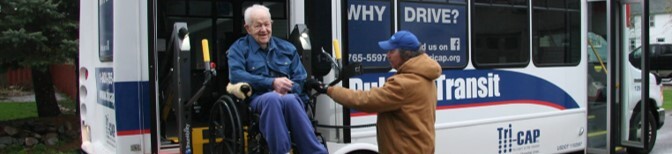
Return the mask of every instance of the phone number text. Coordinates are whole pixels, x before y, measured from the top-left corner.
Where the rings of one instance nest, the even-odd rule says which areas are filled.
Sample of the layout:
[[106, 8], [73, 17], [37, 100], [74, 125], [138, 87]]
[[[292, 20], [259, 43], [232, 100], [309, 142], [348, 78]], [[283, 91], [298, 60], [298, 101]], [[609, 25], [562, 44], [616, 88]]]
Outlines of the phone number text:
[[386, 61], [386, 58], [387, 54], [374, 54], [369, 53], [365, 54], [350, 54], [349, 57], [350, 61], [355, 62], [381, 62]]

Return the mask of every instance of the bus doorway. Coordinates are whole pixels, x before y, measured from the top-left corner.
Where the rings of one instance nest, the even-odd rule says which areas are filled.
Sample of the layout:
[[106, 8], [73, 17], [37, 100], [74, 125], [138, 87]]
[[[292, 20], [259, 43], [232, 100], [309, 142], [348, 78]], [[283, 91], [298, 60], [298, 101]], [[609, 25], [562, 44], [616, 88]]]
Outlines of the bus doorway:
[[607, 150], [608, 122], [607, 85], [607, 78], [608, 74], [607, 63], [609, 57], [607, 47], [608, 44], [606, 40], [607, 33], [607, 2], [603, 0], [599, 1], [589, 1], [587, 6], [588, 22], [588, 28], [587, 45], [588, 63], [587, 65], [588, 85], [587, 92], [588, 90], [587, 135], [588, 133], [587, 146], [588, 152], [599, 153]]
[[619, 69], [620, 73], [613, 75], [618, 75], [622, 85], [619, 89], [617, 97], [623, 102], [616, 106], [616, 112], [620, 114], [615, 118], [618, 125], [611, 125], [620, 131], [614, 136], [614, 141], [626, 148], [628, 153], [650, 153], [654, 146], [657, 138], [658, 131], [664, 123], [665, 111], [662, 107], [663, 101], [662, 90], [662, 78], [650, 70], [652, 64], [657, 64], [650, 57], [652, 53], [650, 31], [655, 25], [653, 21], [654, 10], [650, 9], [656, 6], [662, 6], [666, 4], [661, 1], [626, 0], [616, 4], [613, 4], [619, 14], [612, 14], [616, 20], [614, 27], [618, 36], [613, 47], [617, 49], [614, 53], [618, 55], [620, 62], [615, 68]]
[[[610, 1], [597, 0], [588, 2], [588, 28], [587, 43], [588, 63], [588, 144], [587, 153], [614, 153], [618, 152], [637, 153], [649, 153], [656, 141], [657, 131], [663, 123], [665, 113], [662, 107], [662, 85], [660, 76], [650, 72], [648, 55], [644, 55], [649, 43], [648, 19], [649, 9], [642, 5], [649, 5], [644, 1], [635, 0], [631, 1]], [[642, 50], [639, 55], [633, 53], [638, 50]], [[643, 67], [636, 68], [637, 64]]]
[[[273, 36], [285, 39], [289, 36], [289, 6], [287, 0], [264, 0], [254, 1], [232, 0], [156, 0], [155, 5], [154, 26], [149, 26], [157, 33], [149, 38], [155, 41], [156, 50], [150, 51], [150, 55], [154, 54], [156, 67], [155, 76], [156, 81], [149, 87], [157, 87], [156, 92], [149, 92], [156, 103], [151, 106], [153, 110], [152, 117], [156, 122], [155, 126], [152, 131], [152, 138], [160, 140], [160, 142], [153, 142], [153, 147], [159, 147], [159, 151], [180, 147], [180, 133], [184, 133], [180, 128], [180, 120], [177, 113], [178, 108], [174, 100], [177, 89], [187, 88], [185, 98], [189, 98], [199, 90], [206, 78], [204, 72], [206, 68], [203, 64], [202, 40], [207, 39], [210, 52], [211, 61], [217, 64], [216, 68], [217, 76], [211, 80], [210, 85], [206, 87], [205, 92], [190, 109], [185, 109], [191, 124], [191, 145], [194, 153], [209, 153], [207, 146], [208, 138], [207, 131], [210, 109], [219, 96], [225, 93], [225, 85], [229, 82], [226, 55], [226, 51], [233, 42], [246, 34], [244, 27], [243, 10], [254, 4], [261, 4], [270, 8], [273, 24]], [[171, 37], [175, 23], [185, 23], [188, 28], [188, 41], [190, 45], [187, 68], [181, 68], [185, 71], [174, 71], [173, 52], [171, 48]], [[177, 79], [172, 74], [178, 73], [186, 78], [179, 88], [174, 86]]]

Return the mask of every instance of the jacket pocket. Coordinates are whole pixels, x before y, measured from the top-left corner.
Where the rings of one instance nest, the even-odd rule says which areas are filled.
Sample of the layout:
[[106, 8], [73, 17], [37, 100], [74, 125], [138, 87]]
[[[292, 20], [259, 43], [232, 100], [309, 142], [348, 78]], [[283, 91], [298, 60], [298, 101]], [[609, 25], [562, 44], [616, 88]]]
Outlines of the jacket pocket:
[[278, 70], [277, 70], [286, 75], [290, 75], [291, 74], [291, 70], [290, 66], [291, 64], [291, 60], [287, 57], [280, 57], [282, 58], [275, 59], [273, 63], [274, 63]]
[[265, 63], [262, 61], [248, 61], [246, 68], [248, 72], [250, 72], [252, 74], [259, 75], [263, 75], [265, 71]]

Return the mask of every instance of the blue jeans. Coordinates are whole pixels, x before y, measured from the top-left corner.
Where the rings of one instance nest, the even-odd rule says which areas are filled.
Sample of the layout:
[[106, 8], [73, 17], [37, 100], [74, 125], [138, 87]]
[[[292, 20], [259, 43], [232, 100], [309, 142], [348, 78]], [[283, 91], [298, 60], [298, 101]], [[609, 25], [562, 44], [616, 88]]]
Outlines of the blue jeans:
[[303, 103], [296, 94], [291, 94], [281, 95], [275, 92], [268, 92], [253, 99], [251, 103], [252, 110], [255, 112], [260, 113], [260, 130], [266, 141], [272, 154], [283, 154], [288, 153], [291, 148], [291, 143], [289, 134], [289, 130], [291, 130], [291, 137], [295, 142], [300, 153], [305, 154], [324, 154], [328, 153], [325, 147], [320, 143], [315, 135], [314, 130], [303, 106]]

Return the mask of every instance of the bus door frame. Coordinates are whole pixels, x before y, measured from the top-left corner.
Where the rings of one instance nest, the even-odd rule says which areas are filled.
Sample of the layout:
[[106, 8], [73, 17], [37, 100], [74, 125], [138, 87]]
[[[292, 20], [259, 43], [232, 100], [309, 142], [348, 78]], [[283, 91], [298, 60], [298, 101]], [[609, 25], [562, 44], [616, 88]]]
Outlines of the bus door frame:
[[[649, 136], [644, 134], [647, 131], [642, 131], [642, 136], [641, 141], [633, 141], [628, 139], [624, 139], [621, 135], [623, 131], [628, 131], [627, 128], [621, 128], [622, 119], [626, 117], [623, 111], [625, 101], [621, 94], [629, 92], [620, 87], [625, 83], [623, 74], [628, 72], [623, 72], [620, 68], [624, 66], [628, 61], [622, 61], [623, 56], [628, 56], [621, 50], [625, 50], [621, 46], [624, 35], [621, 32], [624, 27], [621, 23], [623, 18], [622, 15], [625, 10], [622, 10], [622, 6], [629, 3], [641, 3], [642, 16], [641, 23], [640, 36], [642, 49], [641, 72], [641, 102], [642, 106], [639, 113], [644, 122], [650, 120], [646, 115], [651, 107], [648, 100], [649, 92], [649, 73], [650, 69], [649, 62], [649, 52], [646, 51], [649, 49], [649, 8], [649, 4], [647, 0], [607, 0], [607, 31], [608, 37], [607, 37], [609, 56], [612, 62], [607, 66], [610, 68], [616, 68], [609, 72], [608, 81], [608, 115], [609, 119], [608, 138], [608, 153], [616, 153], [615, 146], [622, 146], [628, 148], [641, 148], [650, 146]], [[648, 130], [649, 125], [643, 125], [642, 130]]]
[[[649, 46], [649, 5], [648, 0], [613, 0], [608, 2], [609, 7], [608, 12], [611, 17], [608, 18], [609, 22], [609, 33], [617, 34], [618, 36], [623, 37], [620, 33], [624, 27], [619, 20], [623, 11], [628, 11], [621, 8], [622, 4], [635, 3], [640, 3], [641, 7], [641, 27], [640, 32], [642, 60], [641, 61], [641, 96], [641, 105], [640, 112], [643, 122], [649, 121], [649, 117], [646, 115], [651, 107], [649, 101], [649, 71], [650, 73], [649, 58], [650, 52], [648, 52]], [[618, 133], [611, 134], [611, 137], [617, 139], [612, 141], [618, 141], [619, 145], [630, 148], [642, 148], [650, 146], [649, 137], [646, 133], [646, 131], [642, 131], [641, 137], [639, 141], [634, 141], [627, 139], [625, 139], [620, 135], [622, 131], [629, 131], [625, 128], [621, 128], [621, 121], [624, 117], [622, 107], [625, 105], [617, 105], [611, 109], [611, 113], [619, 113], [610, 117], [615, 120], [610, 126], [619, 130]], [[610, 41], [608, 38], [609, 48], [613, 49], [610, 58], [614, 58], [618, 63], [620, 65], [624, 65], [625, 61], [621, 61], [622, 57], [620, 56], [625, 56], [621, 50], [625, 50], [619, 46], [623, 43], [621, 39], [611, 39]], [[610, 81], [610, 84], [618, 85], [616, 83], [622, 79], [623, 73], [615, 74], [619, 71], [611, 71], [609, 75], [614, 79], [619, 79]], [[614, 95], [617, 93], [609, 93], [612, 100], [617, 99], [621, 100], [620, 102], [625, 103], [620, 95]], [[648, 130], [649, 125], [642, 125], [642, 130]], [[615, 153], [613, 147], [610, 151], [610, 153]], [[611, 68], [620, 68], [621, 66], [614, 66]], [[620, 83], [626, 83], [624, 80]], [[613, 88], [609, 88], [611, 91]], [[615, 78], [617, 76], [620, 78]], [[613, 69], [617, 70], [621, 69]]]

